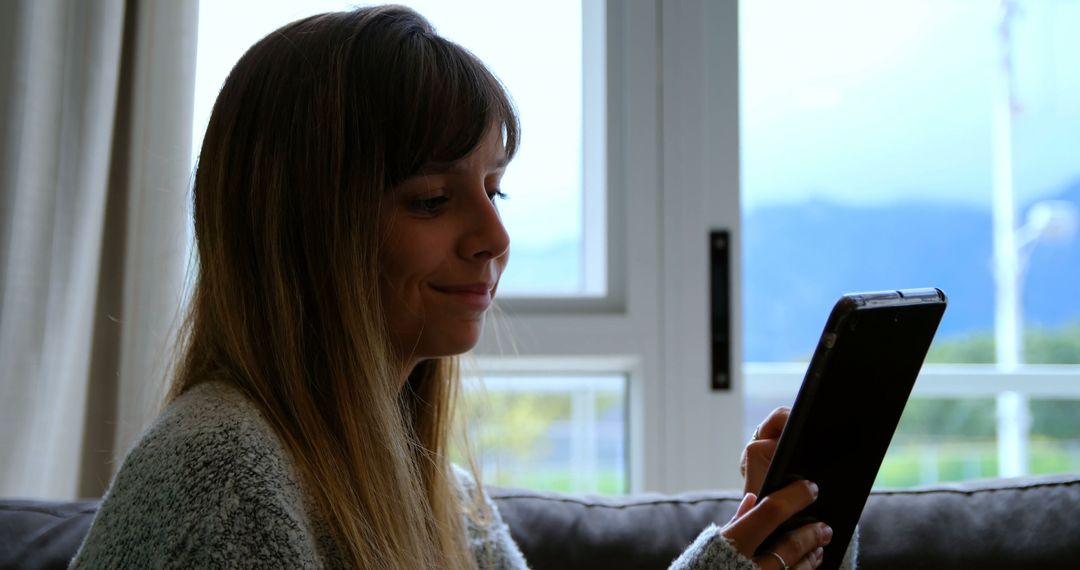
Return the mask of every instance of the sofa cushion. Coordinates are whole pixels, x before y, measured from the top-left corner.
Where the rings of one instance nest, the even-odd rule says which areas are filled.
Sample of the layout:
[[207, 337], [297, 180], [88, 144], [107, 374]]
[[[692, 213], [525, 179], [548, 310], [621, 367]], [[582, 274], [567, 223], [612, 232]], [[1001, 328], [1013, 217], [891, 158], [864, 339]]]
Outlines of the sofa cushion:
[[66, 569], [88, 531], [100, 501], [56, 502], [5, 499], [0, 502], [0, 569]]
[[1080, 474], [936, 485], [912, 490], [875, 492], [863, 512], [860, 557], [860, 567], [874, 569], [905, 569], [922, 567], [995, 569], [1016, 568], [1080, 568]]
[[614, 498], [575, 496], [519, 490], [488, 489], [532, 569], [593, 569], [597, 568], [650, 569], [666, 568], [710, 523], [723, 524], [733, 516], [741, 498], [736, 492], [690, 493], [670, 496], [648, 495]]

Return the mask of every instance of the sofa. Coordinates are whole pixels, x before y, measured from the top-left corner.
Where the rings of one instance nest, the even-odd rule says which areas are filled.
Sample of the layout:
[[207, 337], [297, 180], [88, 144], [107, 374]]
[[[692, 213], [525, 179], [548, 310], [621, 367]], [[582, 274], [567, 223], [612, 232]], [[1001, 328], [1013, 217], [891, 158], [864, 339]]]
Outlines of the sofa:
[[[861, 518], [860, 569], [953, 568], [991, 569], [1018, 568], [1080, 568], [1080, 474], [965, 482], [897, 491], [874, 491]], [[664, 568], [708, 523], [728, 521], [740, 500], [738, 493], [722, 491], [604, 498], [498, 488], [489, 489], [531, 566], [537, 569], [639, 569]], [[0, 499], [0, 569], [64, 568], [85, 535], [99, 501], [62, 502]]]

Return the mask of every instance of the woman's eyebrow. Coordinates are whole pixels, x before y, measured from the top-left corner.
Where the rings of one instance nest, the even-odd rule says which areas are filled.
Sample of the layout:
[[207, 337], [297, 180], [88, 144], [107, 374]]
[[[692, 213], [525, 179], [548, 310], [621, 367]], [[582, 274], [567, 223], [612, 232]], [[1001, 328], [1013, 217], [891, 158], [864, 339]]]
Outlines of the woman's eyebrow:
[[[467, 170], [464, 165], [463, 161], [432, 161], [424, 165], [416, 175], [420, 176], [450, 174], [460, 174]], [[509, 164], [509, 159], [503, 156], [491, 166], [490, 170], [495, 171], [504, 169]]]

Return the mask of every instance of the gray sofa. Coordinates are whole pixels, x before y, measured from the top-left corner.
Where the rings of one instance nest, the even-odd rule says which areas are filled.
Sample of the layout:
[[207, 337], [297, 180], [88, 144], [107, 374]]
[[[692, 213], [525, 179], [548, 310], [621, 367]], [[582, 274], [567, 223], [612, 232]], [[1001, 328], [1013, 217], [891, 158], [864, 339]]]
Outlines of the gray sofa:
[[[956, 568], [990, 569], [1007, 568], [1080, 568], [1080, 474], [981, 481], [928, 487], [912, 490], [874, 492], [861, 516], [861, 569]], [[532, 568], [561, 570], [606, 568], [629, 569], [663, 568], [710, 522], [730, 519], [739, 497], [733, 492], [712, 492], [671, 495], [641, 495], [615, 499], [575, 496], [508, 489], [490, 489]], [[48, 502], [0, 499], [0, 569], [64, 568], [86, 532], [99, 502]]]

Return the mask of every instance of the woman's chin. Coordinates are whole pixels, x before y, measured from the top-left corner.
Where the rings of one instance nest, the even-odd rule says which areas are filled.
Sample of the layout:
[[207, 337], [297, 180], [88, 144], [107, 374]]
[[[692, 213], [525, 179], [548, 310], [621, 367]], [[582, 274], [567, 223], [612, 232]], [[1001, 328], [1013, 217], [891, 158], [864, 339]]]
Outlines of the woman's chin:
[[451, 330], [435, 331], [425, 331], [425, 336], [429, 336], [429, 341], [420, 344], [426, 345], [423, 352], [431, 358], [454, 356], [466, 353], [476, 347], [481, 338], [483, 321], [480, 321], [463, 326], [455, 327]]

